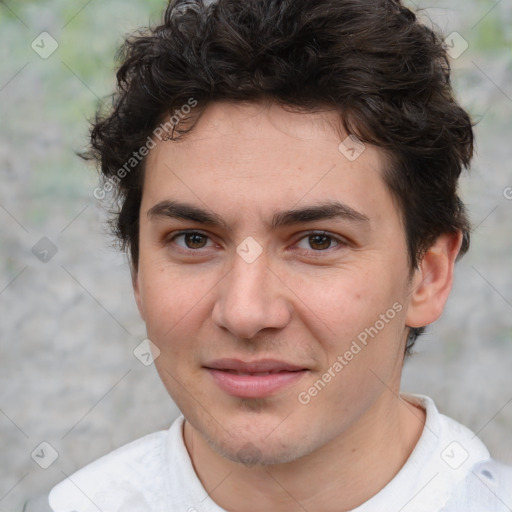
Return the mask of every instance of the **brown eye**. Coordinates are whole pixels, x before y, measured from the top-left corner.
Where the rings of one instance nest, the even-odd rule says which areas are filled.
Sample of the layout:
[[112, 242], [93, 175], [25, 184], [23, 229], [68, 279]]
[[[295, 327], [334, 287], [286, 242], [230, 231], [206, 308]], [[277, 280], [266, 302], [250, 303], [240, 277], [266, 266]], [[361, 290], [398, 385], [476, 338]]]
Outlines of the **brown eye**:
[[176, 245], [180, 250], [185, 251], [198, 251], [198, 253], [200, 249], [206, 248], [213, 245], [213, 244], [209, 237], [205, 234], [198, 232], [193, 231], [189, 232], [182, 232], [178, 233], [171, 238], [170, 237], [170, 242]]
[[302, 237], [297, 243], [297, 247], [311, 254], [323, 252], [326, 252], [330, 249], [335, 249], [347, 244], [342, 239], [324, 232], [312, 232]]
[[198, 233], [188, 233], [184, 235], [184, 240], [187, 248], [194, 249], [199, 249], [205, 246], [207, 241], [207, 237]]
[[323, 250], [328, 249], [331, 245], [332, 241], [332, 237], [325, 235], [316, 234], [308, 236], [308, 241], [311, 247], [315, 250]]

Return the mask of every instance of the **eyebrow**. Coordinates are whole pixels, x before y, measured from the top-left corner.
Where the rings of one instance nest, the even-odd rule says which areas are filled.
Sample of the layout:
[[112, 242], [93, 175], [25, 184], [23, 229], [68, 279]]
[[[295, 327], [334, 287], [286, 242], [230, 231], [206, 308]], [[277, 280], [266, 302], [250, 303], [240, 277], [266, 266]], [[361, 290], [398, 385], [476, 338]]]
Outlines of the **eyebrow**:
[[[329, 201], [316, 205], [312, 205], [301, 208], [278, 212], [274, 214], [271, 224], [271, 228], [274, 229], [281, 227], [327, 219], [337, 218], [343, 220], [352, 222], [369, 224], [370, 220], [368, 216], [338, 201]], [[163, 200], [148, 210], [147, 214], [149, 218], [173, 218], [186, 220], [213, 227], [220, 227], [228, 230], [229, 227], [223, 218], [215, 213], [191, 204], [172, 200]]]

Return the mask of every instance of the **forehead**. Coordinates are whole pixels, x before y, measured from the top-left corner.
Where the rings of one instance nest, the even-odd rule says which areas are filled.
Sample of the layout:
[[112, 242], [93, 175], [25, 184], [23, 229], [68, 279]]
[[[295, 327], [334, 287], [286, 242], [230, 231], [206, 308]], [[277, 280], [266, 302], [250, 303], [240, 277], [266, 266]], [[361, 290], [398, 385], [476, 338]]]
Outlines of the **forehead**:
[[348, 151], [353, 143], [342, 130], [338, 112], [291, 112], [277, 105], [249, 104], [217, 102], [208, 106], [193, 129], [179, 141], [159, 141], [147, 157], [143, 202], [143, 208], [146, 212], [160, 200], [186, 198], [190, 202], [235, 216], [243, 215], [240, 209], [261, 213], [268, 209], [275, 211], [302, 203], [307, 204], [329, 201], [341, 201], [356, 210], [364, 210], [373, 205], [379, 205], [384, 209], [392, 204], [389, 192], [382, 178], [383, 170], [386, 164], [386, 155], [379, 149], [367, 144], [356, 158]]

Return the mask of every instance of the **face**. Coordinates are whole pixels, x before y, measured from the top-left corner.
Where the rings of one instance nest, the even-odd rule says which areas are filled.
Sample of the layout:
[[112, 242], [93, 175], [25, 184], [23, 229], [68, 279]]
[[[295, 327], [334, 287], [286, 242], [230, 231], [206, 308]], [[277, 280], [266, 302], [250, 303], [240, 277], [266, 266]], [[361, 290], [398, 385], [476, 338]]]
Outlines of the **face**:
[[349, 159], [338, 147], [348, 134], [340, 134], [335, 113], [289, 113], [277, 105], [211, 103], [194, 129], [181, 142], [160, 141], [148, 156], [140, 217], [140, 257], [134, 283], [136, 298], [150, 338], [161, 352], [155, 363], [164, 384], [189, 423], [217, 453], [235, 461], [255, 460], [263, 464], [290, 462], [315, 451], [351, 429], [383, 400], [388, 388], [398, 389], [406, 332], [410, 277], [405, 237], [400, 215], [382, 178], [386, 156], [369, 144], [357, 159]]

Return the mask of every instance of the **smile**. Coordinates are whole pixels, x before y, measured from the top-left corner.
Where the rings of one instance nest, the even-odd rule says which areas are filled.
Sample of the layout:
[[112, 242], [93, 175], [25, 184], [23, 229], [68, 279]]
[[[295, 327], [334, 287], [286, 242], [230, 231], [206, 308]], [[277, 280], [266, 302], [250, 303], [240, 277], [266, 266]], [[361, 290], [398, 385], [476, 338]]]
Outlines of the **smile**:
[[299, 381], [309, 370], [305, 368], [280, 361], [272, 360], [263, 360], [247, 363], [233, 359], [223, 359], [207, 364], [204, 368], [208, 371], [216, 385], [227, 394], [241, 398], [260, 398], [273, 395], [284, 388]]

